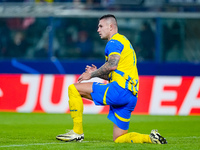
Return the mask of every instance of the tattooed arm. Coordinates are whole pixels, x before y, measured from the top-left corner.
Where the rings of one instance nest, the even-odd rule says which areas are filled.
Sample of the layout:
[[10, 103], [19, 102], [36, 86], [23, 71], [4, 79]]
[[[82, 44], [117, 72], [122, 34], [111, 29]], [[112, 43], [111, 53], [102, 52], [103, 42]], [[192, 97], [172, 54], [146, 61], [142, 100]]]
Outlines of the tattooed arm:
[[108, 79], [108, 77], [109, 73], [117, 68], [120, 57], [120, 56], [115, 54], [110, 56], [109, 55], [108, 61], [102, 66], [97, 70], [93, 72], [92, 72], [91, 76], [92, 78], [95, 77], [99, 77], [104, 79]]
[[117, 68], [120, 57], [119, 55], [115, 54], [111, 55], [110, 55], [107, 62], [98, 69], [90, 73], [89, 72], [85, 72], [79, 77], [78, 82], [80, 82], [84, 80], [88, 80], [94, 77], [97, 77], [108, 80], [108, 77], [109, 73]]

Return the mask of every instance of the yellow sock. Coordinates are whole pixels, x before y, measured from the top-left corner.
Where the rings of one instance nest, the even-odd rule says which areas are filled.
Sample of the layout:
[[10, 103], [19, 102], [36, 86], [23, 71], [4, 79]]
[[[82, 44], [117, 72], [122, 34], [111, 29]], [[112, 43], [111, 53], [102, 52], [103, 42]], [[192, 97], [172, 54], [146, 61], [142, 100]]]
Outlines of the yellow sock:
[[134, 132], [129, 132], [131, 133], [128, 133], [118, 137], [115, 141], [115, 143], [152, 143], [150, 139], [149, 135], [145, 134], [142, 134]]
[[70, 113], [73, 120], [73, 131], [78, 134], [82, 134], [83, 132], [82, 122], [83, 106], [83, 102], [81, 97], [79, 93], [74, 85], [75, 84], [71, 84], [68, 88], [69, 101]]

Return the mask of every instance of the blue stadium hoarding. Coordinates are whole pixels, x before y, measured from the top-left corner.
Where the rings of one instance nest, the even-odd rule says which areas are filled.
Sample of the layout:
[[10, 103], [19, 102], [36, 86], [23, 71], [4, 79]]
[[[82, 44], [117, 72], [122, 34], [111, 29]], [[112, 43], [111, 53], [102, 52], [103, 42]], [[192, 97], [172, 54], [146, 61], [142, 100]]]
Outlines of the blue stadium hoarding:
[[[86, 65], [89, 65], [94, 64], [98, 67], [100, 67], [104, 62], [104, 60], [84, 60], [80, 59], [66, 60], [58, 60], [60, 59], [52, 58], [54, 59], [36, 60], [23, 60], [19, 59], [1, 60], [0, 63], [0, 72], [1, 74], [5, 73], [12, 74], [81, 74], [84, 70]], [[138, 69], [139, 75], [156, 75], [177, 76], [200, 76], [200, 64], [198, 63], [184, 63], [178, 62], [174, 63], [170, 62], [165, 63], [159, 62], [138, 62]]]

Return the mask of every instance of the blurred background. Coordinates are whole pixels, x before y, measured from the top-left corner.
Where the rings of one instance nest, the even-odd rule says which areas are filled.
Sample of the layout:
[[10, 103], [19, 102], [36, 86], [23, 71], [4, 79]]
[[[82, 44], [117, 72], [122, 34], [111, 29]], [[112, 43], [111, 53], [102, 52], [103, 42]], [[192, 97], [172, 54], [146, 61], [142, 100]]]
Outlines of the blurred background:
[[[61, 74], [70, 73], [82, 73], [86, 64], [95, 63], [99, 66], [104, 63], [104, 49], [107, 42], [101, 40], [97, 32], [98, 18], [105, 14], [110, 13], [116, 15], [119, 27], [119, 33], [124, 34], [131, 42], [137, 55], [139, 72], [140, 75], [192, 75], [190, 76], [200, 75], [200, 0], [108, 0], [0, 0], [0, 73], [57, 73]], [[52, 63], [56, 63], [57, 69], [51, 69]], [[34, 71], [22, 66], [23, 65], [31, 67]], [[150, 69], [149, 65], [153, 66]]]

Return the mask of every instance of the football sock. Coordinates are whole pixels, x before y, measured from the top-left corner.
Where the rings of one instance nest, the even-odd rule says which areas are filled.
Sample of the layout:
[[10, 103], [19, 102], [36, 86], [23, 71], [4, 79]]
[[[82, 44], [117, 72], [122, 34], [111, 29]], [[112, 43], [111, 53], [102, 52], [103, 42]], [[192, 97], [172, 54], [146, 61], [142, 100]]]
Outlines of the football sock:
[[123, 135], [118, 137], [115, 141], [115, 143], [152, 143], [150, 139], [149, 135], [145, 134], [142, 134], [134, 132], [129, 132], [131, 133], [127, 133]]
[[82, 122], [83, 106], [83, 102], [81, 96], [74, 85], [75, 84], [71, 84], [68, 88], [69, 101], [70, 113], [73, 120], [73, 131], [78, 134], [82, 134], [83, 132]]

